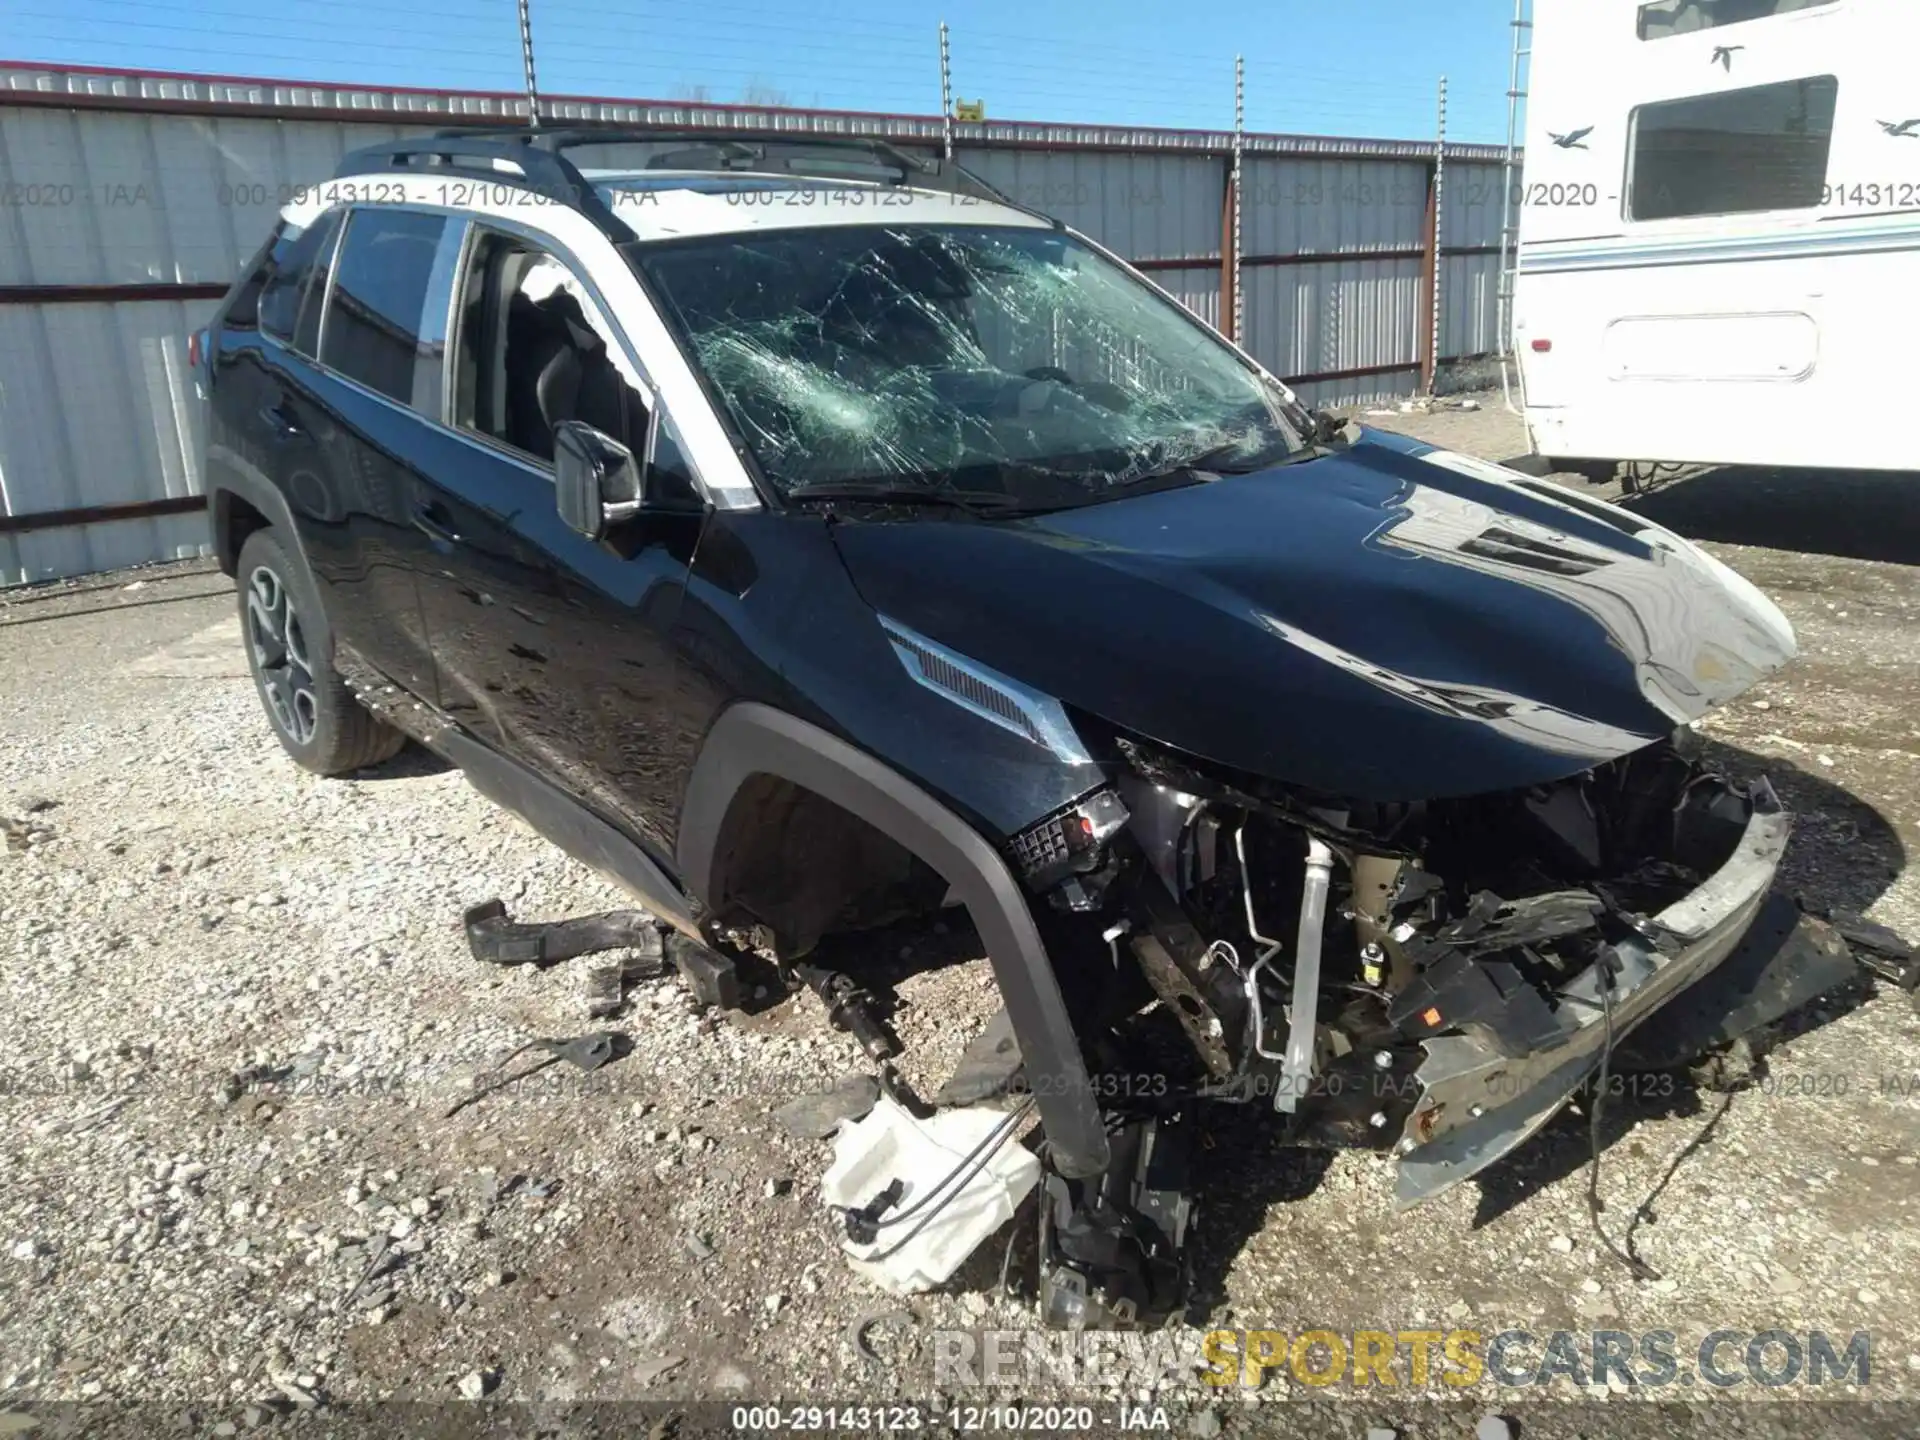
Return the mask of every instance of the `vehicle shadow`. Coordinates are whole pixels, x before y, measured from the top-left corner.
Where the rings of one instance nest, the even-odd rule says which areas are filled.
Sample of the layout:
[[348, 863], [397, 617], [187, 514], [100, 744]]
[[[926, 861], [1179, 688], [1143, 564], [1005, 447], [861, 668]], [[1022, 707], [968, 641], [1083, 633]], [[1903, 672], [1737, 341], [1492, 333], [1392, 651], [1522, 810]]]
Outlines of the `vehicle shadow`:
[[1859, 1008], [1874, 996], [1874, 982], [1861, 970], [1853, 979], [1764, 1028], [1750, 1051], [1685, 1069], [1611, 1076], [1599, 1110], [1597, 1133], [1592, 1119], [1597, 1096], [1591, 1086], [1523, 1147], [1475, 1177], [1480, 1191], [1472, 1228], [1484, 1228], [1542, 1189], [1590, 1167], [1597, 1147], [1604, 1177], [1609, 1152], [1623, 1144], [1627, 1155], [1640, 1159], [1645, 1149], [1632, 1133], [1643, 1124], [1660, 1120], [1704, 1118], [1699, 1130], [1673, 1154], [1650, 1190], [1638, 1200], [1602, 1179], [1603, 1223], [1609, 1236], [1637, 1260], [1634, 1242], [1641, 1227], [1659, 1224], [1661, 1200], [1688, 1159], [1713, 1141], [1719, 1124], [1739, 1094], [1765, 1087], [1769, 1076], [1768, 1053]]
[[1637, 494], [1620, 496], [1618, 504], [1690, 539], [1913, 565], [1920, 564], [1920, 529], [1911, 520], [1920, 501], [1920, 474], [1824, 469], [1788, 469], [1723, 465], [1654, 486]]
[[1892, 885], [1904, 868], [1907, 852], [1891, 821], [1870, 803], [1815, 770], [1809, 770], [1786, 758], [1759, 755], [1724, 742], [1707, 742], [1705, 754], [1729, 774], [1746, 781], [1767, 777], [1794, 820], [1792, 836], [1774, 888], [1795, 896], [1803, 908], [1819, 915], [1839, 911], [1862, 913]]
[[450, 762], [416, 742], [409, 740], [395, 755], [386, 760], [353, 771], [350, 778], [356, 781], [382, 781], [428, 777], [443, 774], [453, 768]]
[[1269, 1227], [1274, 1209], [1307, 1198], [1317, 1190], [1336, 1158], [1333, 1150], [1288, 1146], [1269, 1106], [1257, 1102], [1238, 1106], [1212, 1106], [1202, 1114], [1201, 1147], [1195, 1158], [1199, 1223], [1193, 1229], [1187, 1257], [1192, 1268], [1186, 1315], [1190, 1323], [1201, 1324], [1227, 1299], [1227, 1278], [1237, 1257], [1254, 1237]]

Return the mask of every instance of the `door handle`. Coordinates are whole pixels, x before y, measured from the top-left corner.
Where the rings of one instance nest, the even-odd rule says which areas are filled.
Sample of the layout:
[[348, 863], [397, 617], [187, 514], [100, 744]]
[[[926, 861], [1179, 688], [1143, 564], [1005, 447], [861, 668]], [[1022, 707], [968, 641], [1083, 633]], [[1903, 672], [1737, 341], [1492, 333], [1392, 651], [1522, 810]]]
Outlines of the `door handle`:
[[306, 438], [307, 432], [297, 418], [288, 412], [283, 403], [275, 403], [261, 408], [258, 415], [267, 425], [274, 439], [286, 441]]
[[452, 518], [443, 506], [436, 501], [415, 505], [412, 514], [412, 524], [437, 543], [450, 546], [461, 543], [462, 537], [453, 527]]

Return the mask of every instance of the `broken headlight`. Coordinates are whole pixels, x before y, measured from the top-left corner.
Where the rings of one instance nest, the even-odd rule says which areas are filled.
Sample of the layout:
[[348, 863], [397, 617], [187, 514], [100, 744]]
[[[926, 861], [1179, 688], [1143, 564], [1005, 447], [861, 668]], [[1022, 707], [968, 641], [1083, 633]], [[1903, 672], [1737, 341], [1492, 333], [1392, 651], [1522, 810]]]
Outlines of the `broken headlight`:
[[1015, 836], [1010, 844], [1011, 855], [1024, 883], [1035, 892], [1044, 892], [1068, 879], [1089, 874], [1101, 868], [1105, 860], [1106, 842], [1127, 823], [1129, 812], [1117, 793], [1105, 788], [1040, 821]]

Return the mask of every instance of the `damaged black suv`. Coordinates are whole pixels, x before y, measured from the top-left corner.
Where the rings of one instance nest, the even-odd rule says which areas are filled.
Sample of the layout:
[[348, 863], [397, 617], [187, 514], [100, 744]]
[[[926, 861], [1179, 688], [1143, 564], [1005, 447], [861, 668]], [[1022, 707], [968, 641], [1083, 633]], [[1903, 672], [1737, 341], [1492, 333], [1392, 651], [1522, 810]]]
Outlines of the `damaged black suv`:
[[[1769, 787], [1727, 780], [1690, 754], [1690, 723], [1791, 659], [1795, 638], [1774, 605], [1711, 556], [1636, 516], [1482, 462], [1318, 414], [1126, 264], [954, 167], [878, 145], [551, 131], [444, 135], [361, 152], [292, 208], [201, 339], [214, 544], [238, 587], [252, 669], [275, 733], [296, 762], [328, 774], [382, 760], [411, 735], [573, 854], [622, 882], [722, 968], [750, 950], [791, 968], [829, 935], [963, 902], [1005, 998], [949, 1094], [1031, 1093], [1044, 1129], [1043, 1294], [1056, 1322], [1125, 1321], [1177, 1291], [1188, 1206], [1179, 1162], [1195, 1100], [1261, 1104], [1301, 1142], [1364, 1145], [1397, 1155], [1400, 1203], [1425, 1200], [1519, 1146], [1652, 1014], [1724, 966], [1764, 906], [1789, 825]], [[1713, 1039], [1714, 1006], [1690, 1004], [1681, 1050]]]

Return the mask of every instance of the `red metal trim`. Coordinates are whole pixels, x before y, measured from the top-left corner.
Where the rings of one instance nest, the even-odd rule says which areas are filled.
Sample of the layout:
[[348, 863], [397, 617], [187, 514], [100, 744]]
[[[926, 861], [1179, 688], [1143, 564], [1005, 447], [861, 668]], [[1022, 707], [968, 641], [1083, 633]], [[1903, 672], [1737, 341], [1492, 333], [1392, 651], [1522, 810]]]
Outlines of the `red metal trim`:
[[1377, 249], [1345, 252], [1305, 252], [1294, 254], [1264, 254], [1243, 257], [1242, 266], [1280, 267], [1361, 261], [1397, 261], [1420, 258], [1422, 252], [1418, 250], [1394, 249]]
[[225, 283], [173, 282], [140, 282], [119, 284], [39, 285], [0, 286], [0, 306], [15, 304], [108, 303], [126, 302], [220, 300], [230, 287]]
[[1130, 266], [1143, 272], [1189, 269], [1212, 269], [1225, 266], [1225, 259], [1219, 255], [1199, 257], [1164, 257], [1127, 260]]
[[359, 85], [349, 82], [310, 81], [286, 77], [266, 77], [140, 68], [110, 67], [61, 62], [9, 59], [0, 61], [0, 69], [86, 74], [119, 78], [147, 78], [216, 84], [259, 85], [426, 95], [441, 97], [453, 94], [486, 99], [525, 100], [524, 92], [461, 91], [392, 85]]
[[[1424, 260], [1427, 254], [1423, 248], [1247, 255], [1242, 257], [1242, 267], [1272, 267], [1359, 261], [1391, 261]], [[1157, 271], [1187, 269], [1209, 269], [1226, 264], [1222, 256], [1186, 257], [1158, 257], [1129, 260], [1129, 264], [1142, 271]], [[1445, 248], [1441, 253], [1445, 258], [1500, 254], [1499, 246], [1458, 246]]]
[[1417, 360], [1413, 362], [1366, 366], [1284, 377], [1282, 382], [1290, 386], [1338, 380], [1360, 378], [1418, 370], [1421, 366]]
[[[1284, 384], [1295, 385], [1358, 378], [1420, 370], [1423, 364], [1418, 360], [1411, 362], [1366, 366], [1294, 376], [1283, 377]], [[1477, 352], [1475, 353], [1442, 357], [1442, 364], [1471, 362], [1493, 358], [1493, 352]]]
[[170, 496], [163, 499], [124, 504], [93, 506], [15, 515], [0, 514], [0, 534], [20, 533], [115, 521], [152, 518], [203, 511], [206, 505], [205, 496]]
[[[498, 127], [515, 116], [478, 116], [436, 111], [362, 110], [349, 108], [279, 105], [268, 102], [186, 100], [0, 89], [0, 107], [11, 105], [80, 109], [137, 110], [181, 114], [242, 113], [262, 118], [326, 119], [339, 123], [389, 124], [414, 122], [441, 127]], [[0, 70], [82, 74], [134, 81], [152, 79], [215, 85], [235, 85], [499, 101], [513, 104], [525, 100], [523, 92], [439, 89], [280, 77], [238, 76], [0, 58]], [[1012, 149], [1156, 153], [1173, 147], [1112, 142], [1069, 142], [978, 133], [991, 125], [1041, 133], [1064, 128], [1137, 132], [1166, 137], [1220, 136], [1222, 145], [1179, 153], [1217, 157], [1231, 154], [1228, 132], [1186, 127], [1089, 125], [1083, 122], [1026, 119], [956, 125], [955, 142]], [[939, 115], [619, 97], [542, 94], [542, 110], [551, 105], [676, 106], [731, 113], [788, 115], [860, 121], [939, 123]], [[1262, 131], [1246, 137], [1258, 145], [1293, 140], [1332, 140], [1355, 145], [1407, 146], [1419, 142], [1375, 136], [1304, 136]], [[1393, 157], [1353, 156], [1307, 148], [1258, 148], [1258, 158], [1382, 158], [1415, 159], [1412, 155]], [[1498, 155], [1461, 157], [1458, 163], [1496, 163]], [[562, 120], [563, 124], [593, 124], [598, 122]]]

